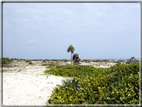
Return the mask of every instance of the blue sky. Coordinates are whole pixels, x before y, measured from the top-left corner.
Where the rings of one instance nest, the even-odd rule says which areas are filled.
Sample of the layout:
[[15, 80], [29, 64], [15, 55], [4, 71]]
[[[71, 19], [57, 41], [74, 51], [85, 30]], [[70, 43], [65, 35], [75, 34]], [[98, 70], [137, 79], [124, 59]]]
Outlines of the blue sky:
[[70, 59], [72, 53], [67, 53], [68, 46], [72, 44], [75, 48], [74, 53], [78, 53], [81, 59], [110, 59], [129, 58], [133, 56], [136, 58], [139, 58], [140, 48], [140, 3], [4, 3], [3, 6], [3, 57], [15, 58], [34, 59]]

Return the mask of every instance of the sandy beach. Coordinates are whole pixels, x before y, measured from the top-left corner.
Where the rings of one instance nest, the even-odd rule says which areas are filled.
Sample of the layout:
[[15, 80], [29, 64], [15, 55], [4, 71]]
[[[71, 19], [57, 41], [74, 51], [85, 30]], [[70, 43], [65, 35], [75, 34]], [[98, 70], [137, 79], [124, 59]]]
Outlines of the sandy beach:
[[62, 82], [63, 77], [60, 77], [52, 75], [48, 76], [48, 78], [46, 78], [47, 76], [43, 74], [43, 72], [46, 68], [44, 66], [38, 67], [39, 66], [33, 67], [31, 66], [27, 71], [15, 72], [7, 73], [3, 73], [3, 104], [6, 105], [45, 105], [48, 99], [51, 94], [53, 89], [54, 89], [57, 84], [61, 84]]
[[[46, 68], [46, 66], [41, 66], [41, 63], [43, 63], [38, 61], [33, 62], [34, 64], [35, 65], [30, 65], [27, 63], [23, 61], [24, 62], [16, 62], [12, 63], [15, 65], [17, 64], [19, 66], [15, 67], [3, 67], [4, 72], [3, 75], [3, 105], [46, 105], [47, 101], [49, 98], [53, 90], [56, 86], [58, 84], [62, 84], [63, 77], [59, 76], [50, 75], [46, 74], [43, 73], [44, 69], [45, 70], [50, 68]], [[96, 67], [109, 67], [115, 64], [116, 63], [106, 63], [108, 64], [103, 63], [99, 63], [95, 62], [91, 63], [92, 62], [88, 63], [81, 62], [81, 65], [90, 65], [90, 64]], [[59, 63], [63, 65], [66, 64], [70, 64], [70, 62], [65, 62], [67, 63]], [[47, 75], [48, 75], [48, 79], [47, 76]]]

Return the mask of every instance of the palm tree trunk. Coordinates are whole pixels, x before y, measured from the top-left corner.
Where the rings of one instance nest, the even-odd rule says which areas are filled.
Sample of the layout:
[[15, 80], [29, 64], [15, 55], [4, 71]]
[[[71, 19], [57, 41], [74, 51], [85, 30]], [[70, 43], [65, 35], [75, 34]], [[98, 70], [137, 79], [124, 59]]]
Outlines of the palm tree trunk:
[[71, 65], [72, 63], [72, 52], [71, 54]]

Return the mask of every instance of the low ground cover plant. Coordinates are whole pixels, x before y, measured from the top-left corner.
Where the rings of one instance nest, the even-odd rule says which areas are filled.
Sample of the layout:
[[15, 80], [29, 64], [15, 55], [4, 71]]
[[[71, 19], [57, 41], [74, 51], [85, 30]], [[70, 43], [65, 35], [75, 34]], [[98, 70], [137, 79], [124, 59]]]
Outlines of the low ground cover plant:
[[[57, 66], [52, 66], [50, 70], [45, 70], [44, 73], [49, 73], [50, 75], [50, 73], [57, 76], [70, 77], [84, 77], [85, 75], [89, 75], [89, 76], [93, 74], [94, 75], [96, 76], [100, 74], [100, 73], [96, 71], [102, 70], [102, 72], [105, 70], [107, 70], [107, 67], [106, 69], [102, 68], [95, 68], [95, 70], [93, 66], [89, 66], [88, 64], [88, 66], [84, 65], [55, 65]], [[94, 73], [95, 72], [97, 73]]]
[[92, 66], [80, 65], [63, 65], [51, 67], [51, 69], [49, 70], [45, 70], [44, 73], [47, 73], [52, 74], [57, 76], [70, 77], [74, 77], [73, 80], [69, 80], [62, 86], [56, 87], [53, 91], [48, 102], [51, 104], [138, 104], [139, 102], [139, 63], [134, 63], [132, 64], [117, 64], [109, 68], [96, 68]]
[[42, 64], [42, 66], [47, 66], [47, 68], [49, 68], [57, 66], [59, 62], [57, 61], [55, 62], [48, 62], [48, 64]]

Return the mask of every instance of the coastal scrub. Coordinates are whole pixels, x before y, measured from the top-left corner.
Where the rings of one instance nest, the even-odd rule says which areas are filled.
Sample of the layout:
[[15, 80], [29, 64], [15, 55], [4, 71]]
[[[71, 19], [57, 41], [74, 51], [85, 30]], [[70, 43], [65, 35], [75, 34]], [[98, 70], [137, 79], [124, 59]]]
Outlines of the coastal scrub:
[[[44, 71], [44, 73], [48, 73], [59, 76], [68, 77], [74, 77], [75, 86], [73, 88], [72, 81], [68, 81], [66, 85], [61, 86], [57, 87], [53, 90], [53, 92], [48, 101], [51, 104], [138, 104], [139, 102], [139, 63], [134, 63], [132, 64], [117, 64], [113, 66], [110, 68], [96, 68], [92, 66], [74, 65], [67, 65], [57, 66], [53, 67], [49, 70]], [[68, 84], [70, 83], [71, 85]]]

